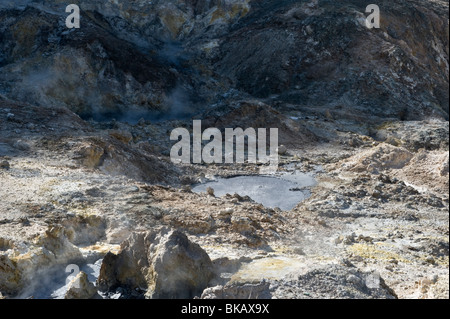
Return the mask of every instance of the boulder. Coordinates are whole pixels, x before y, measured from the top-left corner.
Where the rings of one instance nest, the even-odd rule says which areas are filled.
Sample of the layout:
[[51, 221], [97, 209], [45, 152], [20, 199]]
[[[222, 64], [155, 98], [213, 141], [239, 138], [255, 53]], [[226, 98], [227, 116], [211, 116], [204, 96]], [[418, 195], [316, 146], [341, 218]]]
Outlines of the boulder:
[[108, 253], [103, 260], [98, 281], [98, 285], [101, 291], [112, 291], [120, 287], [127, 291], [146, 290], [145, 298], [156, 299], [162, 298], [166, 299], [191, 298], [199, 296], [206, 287], [213, 276], [213, 265], [207, 253], [198, 245], [190, 241], [187, 236], [176, 230], [163, 228], [158, 231], [152, 231], [144, 233], [134, 233], [126, 241], [122, 243], [120, 252], [116, 255]]
[[3, 241], [3, 246], [9, 249], [9, 251], [0, 252], [0, 289], [2, 292], [12, 296], [19, 295], [20, 297], [27, 298], [31, 296], [42, 287], [42, 279], [50, 277], [55, 269], [51, 266], [73, 264], [81, 262], [84, 258], [79, 248], [72, 244], [66, 236], [64, 228], [60, 225], [48, 226], [48, 229], [35, 240], [32, 247], [26, 252], [22, 254], [17, 254], [14, 245], [11, 241]]
[[63, 299], [87, 299], [100, 298], [97, 292], [95, 285], [88, 280], [87, 274], [83, 272], [79, 272], [69, 284], [68, 290], [65, 295]]
[[286, 155], [287, 151], [287, 147], [283, 145], [280, 145], [278, 148], [278, 154], [281, 155]]

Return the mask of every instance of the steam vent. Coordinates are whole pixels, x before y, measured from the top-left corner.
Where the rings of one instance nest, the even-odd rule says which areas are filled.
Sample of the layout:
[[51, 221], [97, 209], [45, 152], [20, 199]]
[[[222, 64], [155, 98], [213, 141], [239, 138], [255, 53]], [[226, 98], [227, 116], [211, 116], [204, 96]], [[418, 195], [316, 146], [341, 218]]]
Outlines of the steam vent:
[[246, 299], [246, 308], [233, 308], [234, 313], [256, 311], [278, 316], [269, 299], [440, 299], [449, 299], [449, 0], [95, 0], [0, 0], [0, 300], [0, 307], [12, 299], [174, 299], [187, 301], [167, 307], [177, 319], [188, 313], [215, 316], [230, 309], [209, 299]]

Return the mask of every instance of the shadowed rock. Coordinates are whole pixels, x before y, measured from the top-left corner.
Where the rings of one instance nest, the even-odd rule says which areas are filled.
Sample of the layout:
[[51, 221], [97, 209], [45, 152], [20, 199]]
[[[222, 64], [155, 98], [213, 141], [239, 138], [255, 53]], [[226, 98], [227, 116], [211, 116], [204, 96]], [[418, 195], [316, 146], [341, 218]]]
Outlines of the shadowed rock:
[[147, 291], [144, 297], [153, 299], [160, 298], [192, 298], [201, 294], [201, 293], [213, 276], [211, 259], [199, 245], [191, 242], [184, 234], [175, 230], [163, 229], [158, 232], [136, 233], [130, 236], [122, 245], [119, 254], [115, 255], [110, 253], [105, 255], [98, 280], [99, 288], [103, 291], [113, 290], [119, 287], [134, 290], [139, 289]]

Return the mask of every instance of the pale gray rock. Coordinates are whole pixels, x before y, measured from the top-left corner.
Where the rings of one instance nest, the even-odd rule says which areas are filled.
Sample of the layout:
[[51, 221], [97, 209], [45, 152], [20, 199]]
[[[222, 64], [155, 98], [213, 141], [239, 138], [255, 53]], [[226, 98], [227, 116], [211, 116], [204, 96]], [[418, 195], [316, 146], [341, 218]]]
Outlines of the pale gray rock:
[[87, 274], [81, 271], [69, 284], [68, 289], [63, 299], [87, 299], [100, 298], [97, 292], [95, 285], [88, 280]]

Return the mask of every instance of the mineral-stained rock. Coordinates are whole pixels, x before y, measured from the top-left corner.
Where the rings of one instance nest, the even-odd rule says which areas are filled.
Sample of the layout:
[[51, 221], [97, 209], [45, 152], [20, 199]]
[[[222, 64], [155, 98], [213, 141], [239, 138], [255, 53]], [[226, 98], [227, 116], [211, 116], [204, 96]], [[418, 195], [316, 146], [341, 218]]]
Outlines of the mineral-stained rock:
[[394, 146], [383, 143], [378, 146], [365, 152], [363, 152], [353, 157], [348, 161], [352, 171], [368, 171], [376, 173], [390, 168], [398, 169], [402, 168], [413, 158], [413, 154], [404, 148]]
[[229, 283], [224, 286], [218, 286], [205, 289], [201, 297], [203, 299], [270, 299], [271, 295], [269, 288], [270, 288], [270, 283], [266, 281], [261, 281], [263, 282], [255, 284], [249, 283], [244, 284], [238, 283]]
[[99, 287], [103, 292], [120, 287], [133, 290], [139, 289], [147, 291], [144, 297], [153, 299], [160, 298], [191, 298], [199, 295], [207, 286], [213, 275], [212, 268], [212, 263], [206, 252], [198, 245], [191, 242], [182, 232], [164, 228], [159, 231], [153, 231], [145, 233], [133, 233], [121, 246], [121, 251], [116, 255], [110, 253], [105, 255], [98, 280]]
[[[154, 154], [131, 146], [126, 144], [132, 139], [120, 138], [116, 136], [101, 138], [93, 137], [79, 143], [75, 148], [75, 153], [74, 158], [80, 163], [88, 168], [97, 168], [104, 172], [115, 176], [122, 175], [139, 180], [150, 182], [166, 183], [178, 180], [177, 174], [179, 170], [173, 167], [170, 161], [156, 157]], [[120, 133], [125, 136], [126, 133]]]
[[103, 150], [100, 146], [92, 145], [86, 145], [81, 147], [78, 153], [79, 157], [78, 157], [86, 167], [91, 168], [97, 168], [101, 163], [102, 156], [104, 155], [104, 148]]
[[130, 132], [121, 130], [111, 130], [109, 133], [109, 135], [125, 143], [126, 144], [128, 144], [133, 138], [132, 134]]
[[252, 225], [253, 223], [251, 219], [247, 217], [232, 217], [231, 220], [233, 227], [233, 229], [237, 232], [244, 233], [248, 232], [252, 232], [255, 230], [253, 226]]
[[61, 226], [50, 226], [47, 231], [34, 242], [35, 247], [30, 247], [27, 253], [16, 255], [9, 255], [8, 252], [0, 252], [0, 290], [10, 295], [16, 295], [22, 293], [25, 287], [31, 295], [36, 287], [40, 284], [39, 279], [41, 275], [45, 277], [46, 271], [50, 272], [52, 267], [56, 265], [65, 265], [81, 261], [83, 257], [79, 249], [70, 242], [66, 236], [64, 230]]
[[432, 150], [444, 149], [448, 151], [449, 145], [449, 121], [404, 121], [402, 122], [387, 122], [382, 124], [374, 135], [375, 139], [379, 141], [385, 141], [392, 144], [396, 143], [411, 151], [417, 152], [419, 149]]
[[0, 255], [0, 289], [6, 293], [18, 293], [18, 287], [20, 284], [20, 274], [15, 263], [9, 258], [5, 255]]
[[78, 274], [69, 284], [68, 290], [65, 295], [63, 299], [91, 299], [96, 297], [99, 298], [96, 287], [93, 283], [89, 282], [87, 274], [83, 272], [79, 272]]

